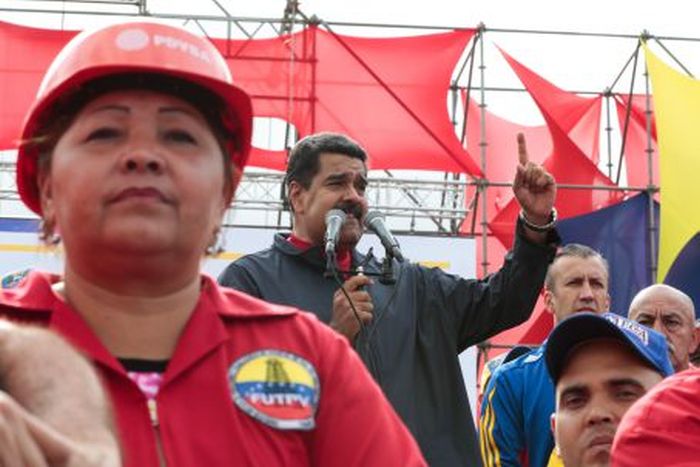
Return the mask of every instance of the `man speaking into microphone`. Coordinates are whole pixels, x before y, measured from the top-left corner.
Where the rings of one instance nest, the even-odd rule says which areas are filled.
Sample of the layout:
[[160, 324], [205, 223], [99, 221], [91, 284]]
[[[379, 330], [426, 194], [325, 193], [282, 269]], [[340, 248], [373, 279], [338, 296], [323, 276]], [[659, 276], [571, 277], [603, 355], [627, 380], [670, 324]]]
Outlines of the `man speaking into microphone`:
[[[302, 138], [291, 151], [285, 180], [293, 221], [293, 232], [277, 234], [270, 248], [238, 259], [221, 274], [218, 282], [271, 302], [294, 306], [312, 312], [352, 343], [398, 413], [414, 435], [430, 465], [441, 466], [481, 465], [480, 455], [457, 355], [467, 348], [526, 320], [532, 312], [548, 266], [554, 255], [558, 237], [554, 229], [556, 185], [552, 177], [540, 166], [528, 161], [524, 138], [518, 137], [519, 161], [513, 189], [522, 209], [517, 228], [515, 244], [498, 273], [481, 280], [467, 279], [405, 261], [388, 231], [379, 235], [389, 255], [395, 281], [379, 281], [383, 264], [370, 253], [362, 254], [355, 248], [364, 232], [363, 221], [368, 217], [368, 224], [376, 233], [382, 229], [374, 214], [369, 216], [365, 190], [367, 186], [367, 155], [361, 146], [344, 135], [321, 133]], [[328, 261], [328, 254], [335, 255], [334, 261]]]

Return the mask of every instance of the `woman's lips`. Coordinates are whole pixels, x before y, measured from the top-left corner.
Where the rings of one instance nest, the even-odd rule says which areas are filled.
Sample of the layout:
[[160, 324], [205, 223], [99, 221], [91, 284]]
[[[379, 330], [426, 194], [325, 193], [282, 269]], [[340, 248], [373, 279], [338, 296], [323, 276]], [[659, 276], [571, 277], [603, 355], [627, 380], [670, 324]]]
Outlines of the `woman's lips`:
[[171, 202], [169, 198], [158, 189], [151, 187], [129, 187], [117, 193], [110, 201], [112, 203], [116, 203], [127, 200], [135, 199], [154, 200], [169, 204]]

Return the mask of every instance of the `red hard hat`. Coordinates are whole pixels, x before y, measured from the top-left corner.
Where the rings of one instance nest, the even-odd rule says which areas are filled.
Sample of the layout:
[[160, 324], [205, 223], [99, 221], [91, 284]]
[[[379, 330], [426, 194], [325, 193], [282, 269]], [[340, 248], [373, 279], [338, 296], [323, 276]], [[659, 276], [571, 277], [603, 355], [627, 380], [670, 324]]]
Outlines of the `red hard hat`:
[[101, 28], [90, 32], [84, 31], [72, 39], [57, 56], [49, 68], [39, 88], [36, 99], [25, 120], [17, 161], [17, 187], [21, 199], [32, 211], [41, 214], [37, 176], [37, 149], [31, 142], [37, 132], [44, 116], [64, 93], [90, 81], [111, 75], [129, 73], [145, 73], [160, 74], [177, 78], [202, 86], [222, 99], [228, 114], [222, 117], [225, 128], [236, 133], [237, 147], [229, 150], [232, 161], [242, 170], [246, 164], [250, 150], [252, 127], [252, 109], [250, 97], [241, 89], [233, 85], [231, 73], [223, 57], [211, 42], [182, 28], [154, 22], [127, 22]]

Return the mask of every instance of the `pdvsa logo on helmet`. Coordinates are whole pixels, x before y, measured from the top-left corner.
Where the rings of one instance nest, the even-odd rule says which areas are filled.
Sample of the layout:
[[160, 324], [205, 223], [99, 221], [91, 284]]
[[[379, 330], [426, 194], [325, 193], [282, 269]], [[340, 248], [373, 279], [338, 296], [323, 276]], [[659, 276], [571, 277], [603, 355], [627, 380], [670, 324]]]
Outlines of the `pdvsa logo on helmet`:
[[186, 53], [194, 57], [202, 60], [208, 63], [212, 61], [208, 53], [203, 50], [199, 47], [187, 41], [175, 37], [156, 34], [153, 37], [153, 43], [155, 47], [166, 47]]
[[149, 35], [141, 29], [127, 29], [120, 32], [115, 39], [116, 46], [120, 49], [127, 51], [133, 51], [142, 49], [148, 46], [150, 41]]
[[118, 34], [115, 40], [116, 45], [119, 49], [127, 51], [137, 51], [145, 48], [151, 44], [155, 47], [165, 47], [182, 52], [208, 63], [212, 62], [209, 54], [200, 47], [183, 39], [171, 36], [159, 34], [153, 34], [152, 39], [147, 32], [141, 29], [134, 28], [122, 31]]

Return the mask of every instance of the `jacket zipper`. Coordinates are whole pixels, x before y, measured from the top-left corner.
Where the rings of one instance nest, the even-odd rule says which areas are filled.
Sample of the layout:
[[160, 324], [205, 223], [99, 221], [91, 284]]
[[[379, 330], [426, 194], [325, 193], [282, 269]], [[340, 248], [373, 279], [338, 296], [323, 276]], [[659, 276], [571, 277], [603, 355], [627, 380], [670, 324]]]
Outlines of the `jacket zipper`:
[[159, 460], [159, 465], [162, 467], [166, 467], [167, 465], [163, 449], [158, 417], [157, 404], [156, 399], [147, 399], [147, 406], [152, 427], [153, 427], [156, 444], [156, 449]]

